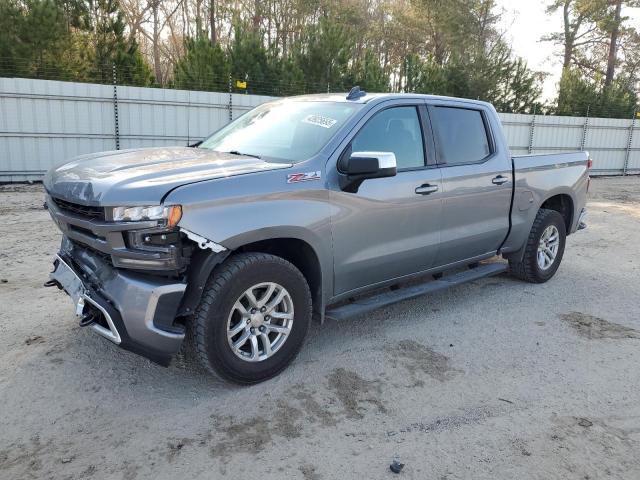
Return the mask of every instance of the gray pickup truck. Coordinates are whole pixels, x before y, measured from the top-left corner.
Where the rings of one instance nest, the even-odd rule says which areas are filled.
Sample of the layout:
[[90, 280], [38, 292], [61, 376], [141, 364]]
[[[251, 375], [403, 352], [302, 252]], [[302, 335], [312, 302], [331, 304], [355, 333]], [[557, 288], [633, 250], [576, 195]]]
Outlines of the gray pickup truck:
[[333, 94], [293, 97], [262, 104], [194, 146], [116, 151], [79, 157], [48, 172], [44, 181], [48, 210], [64, 236], [47, 285], [60, 287], [72, 298], [80, 323], [119, 345], [166, 366], [185, 340], [209, 370], [236, 383], [253, 383], [272, 377], [288, 365], [300, 350], [313, 318], [342, 320], [405, 299], [505, 271], [529, 282], [546, 282], [556, 273], [563, 255], [566, 236], [583, 227], [590, 160], [587, 153], [511, 156], [495, 109], [485, 102], [414, 94], [366, 94], [355, 87], [347, 96]]

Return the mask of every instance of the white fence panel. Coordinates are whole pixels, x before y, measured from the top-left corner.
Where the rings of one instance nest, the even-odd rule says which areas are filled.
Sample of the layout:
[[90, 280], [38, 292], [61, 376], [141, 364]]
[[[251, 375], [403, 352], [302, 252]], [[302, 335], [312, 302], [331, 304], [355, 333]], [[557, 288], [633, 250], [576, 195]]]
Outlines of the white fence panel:
[[40, 178], [47, 169], [65, 159], [81, 154], [114, 148], [114, 117], [112, 99], [108, 99], [112, 90], [109, 86], [38, 80], [10, 79], [0, 78], [0, 181], [7, 181]]
[[[40, 179], [50, 167], [77, 155], [99, 151], [153, 146], [186, 145], [205, 137], [255, 106], [275, 98], [266, 96], [118, 86], [116, 104], [113, 86], [29, 79], [0, 78], [0, 182]], [[499, 113], [512, 154], [567, 152], [583, 149], [589, 151], [594, 162], [593, 174], [640, 173], [640, 119], [632, 130], [632, 119], [608, 119]]]
[[534, 116], [520, 114], [500, 113], [499, 116], [502, 122], [504, 131], [507, 141], [514, 155], [520, 155], [529, 153], [529, 147], [531, 132], [531, 123]]
[[75, 156], [99, 151], [156, 146], [186, 145], [203, 138], [228, 123], [231, 116], [236, 117], [273, 97], [222, 93], [117, 86], [118, 137], [116, 137], [114, 86], [27, 79], [0, 78], [0, 182], [32, 180], [39, 180], [49, 168]]
[[565, 117], [537, 116], [534, 137], [534, 144], [532, 153], [559, 153], [570, 151], [580, 150], [583, 136], [585, 119], [576, 117]]

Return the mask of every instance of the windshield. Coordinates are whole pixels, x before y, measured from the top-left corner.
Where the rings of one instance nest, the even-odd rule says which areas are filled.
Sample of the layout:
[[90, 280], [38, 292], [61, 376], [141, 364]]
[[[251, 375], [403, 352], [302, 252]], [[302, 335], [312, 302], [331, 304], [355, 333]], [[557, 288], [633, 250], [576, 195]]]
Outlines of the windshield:
[[319, 152], [335, 134], [339, 129], [362, 105], [351, 103], [335, 102], [289, 101], [285, 100], [262, 104], [229, 124], [204, 141], [199, 147], [222, 152], [226, 152], [298, 162], [305, 160]]

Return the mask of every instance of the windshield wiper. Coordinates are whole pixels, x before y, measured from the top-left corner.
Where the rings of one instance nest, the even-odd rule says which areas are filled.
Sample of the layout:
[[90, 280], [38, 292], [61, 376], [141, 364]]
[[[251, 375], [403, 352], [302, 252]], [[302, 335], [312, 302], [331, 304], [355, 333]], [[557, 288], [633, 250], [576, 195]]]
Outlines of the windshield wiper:
[[260, 159], [262, 158], [258, 155], [251, 154], [245, 153], [240, 152], [236, 150], [232, 150], [234, 151], [222, 152], [240, 156], [246, 156], [258, 159]]

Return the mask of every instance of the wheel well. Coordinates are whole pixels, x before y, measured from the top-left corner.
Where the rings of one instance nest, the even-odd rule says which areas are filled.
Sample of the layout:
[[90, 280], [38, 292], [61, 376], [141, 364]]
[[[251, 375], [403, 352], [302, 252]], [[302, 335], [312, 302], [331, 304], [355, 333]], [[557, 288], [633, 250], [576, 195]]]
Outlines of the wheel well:
[[322, 274], [319, 260], [314, 250], [309, 244], [302, 240], [293, 238], [276, 238], [274, 239], [262, 240], [239, 247], [236, 251], [245, 252], [259, 252], [273, 254], [285, 259], [295, 265], [305, 277], [310, 289], [313, 301], [313, 307], [314, 313], [320, 314], [322, 302]]
[[573, 202], [570, 196], [566, 194], [561, 194], [548, 198], [541, 206], [541, 208], [558, 211], [563, 216], [565, 223], [567, 235], [570, 232], [573, 219]]

